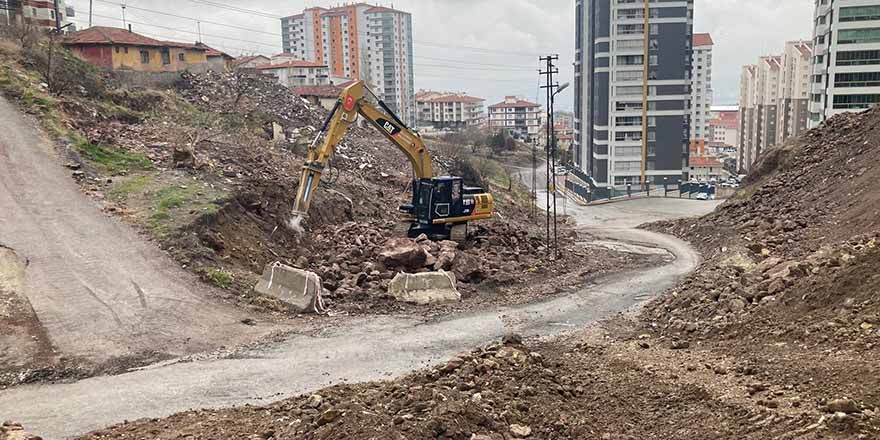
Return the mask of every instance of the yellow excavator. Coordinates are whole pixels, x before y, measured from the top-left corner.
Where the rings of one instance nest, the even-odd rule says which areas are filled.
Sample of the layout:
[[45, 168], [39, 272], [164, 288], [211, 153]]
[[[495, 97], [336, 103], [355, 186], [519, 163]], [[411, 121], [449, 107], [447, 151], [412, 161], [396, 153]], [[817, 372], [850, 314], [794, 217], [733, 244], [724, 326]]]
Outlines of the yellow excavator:
[[[465, 186], [461, 177], [448, 176], [434, 177], [431, 156], [419, 135], [408, 128], [388, 107], [383, 101], [370, 92], [363, 81], [357, 81], [344, 89], [309, 149], [307, 159], [304, 165], [294, 206], [294, 215], [290, 225], [296, 229], [308, 212], [312, 198], [323, 174], [348, 129], [362, 117], [395, 145], [409, 160], [413, 168], [412, 197], [411, 203], [400, 206], [399, 210], [403, 221], [409, 223], [408, 235], [413, 238], [425, 233], [432, 240], [466, 240], [468, 233], [468, 221], [492, 218], [494, 202], [493, 197], [481, 188]], [[367, 91], [375, 98], [378, 108], [366, 98]], [[322, 146], [316, 147], [322, 133], [325, 137]]]

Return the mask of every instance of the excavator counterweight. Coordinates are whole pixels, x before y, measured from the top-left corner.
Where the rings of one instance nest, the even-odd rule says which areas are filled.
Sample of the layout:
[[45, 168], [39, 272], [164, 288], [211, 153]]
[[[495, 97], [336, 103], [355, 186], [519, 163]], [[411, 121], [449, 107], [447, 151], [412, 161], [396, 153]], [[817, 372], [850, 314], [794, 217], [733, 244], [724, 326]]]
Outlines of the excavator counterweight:
[[[420, 136], [411, 130], [378, 98], [376, 106], [366, 99], [367, 88], [363, 81], [357, 81], [345, 89], [328, 116], [318, 136], [310, 147], [303, 169], [294, 206], [294, 215], [290, 222], [292, 227], [297, 227], [308, 211], [312, 199], [323, 174], [349, 127], [357, 122], [359, 116], [364, 118], [406, 155], [413, 168], [413, 192], [411, 202], [400, 207], [400, 212], [404, 220], [410, 223], [408, 235], [413, 238], [423, 234], [434, 240], [454, 239], [458, 241], [466, 239], [468, 221], [492, 218], [494, 199], [481, 188], [465, 186], [461, 177], [450, 176], [434, 177], [430, 154]], [[320, 147], [316, 145], [322, 133], [325, 139]]]

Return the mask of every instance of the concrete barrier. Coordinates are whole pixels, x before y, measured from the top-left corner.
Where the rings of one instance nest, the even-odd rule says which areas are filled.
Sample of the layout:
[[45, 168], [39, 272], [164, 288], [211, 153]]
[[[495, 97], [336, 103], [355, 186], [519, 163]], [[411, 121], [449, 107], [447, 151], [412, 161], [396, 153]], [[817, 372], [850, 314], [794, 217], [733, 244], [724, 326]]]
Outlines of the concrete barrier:
[[456, 287], [455, 277], [452, 273], [441, 271], [414, 274], [410, 274], [402, 272], [398, 273], [389, 285], [388, 294], [399, 301], [423, 305], [456, 302], [461, 300], [461, 296]]
[[324, 313], [326, 310], [322, 300], [322, 280], [316, 273], [298, 269], [276, 262], [266, 266], [260, 279], [254, 289], [258, 293], [277, 298], [289, 305], [294, 310], [301, 313]]

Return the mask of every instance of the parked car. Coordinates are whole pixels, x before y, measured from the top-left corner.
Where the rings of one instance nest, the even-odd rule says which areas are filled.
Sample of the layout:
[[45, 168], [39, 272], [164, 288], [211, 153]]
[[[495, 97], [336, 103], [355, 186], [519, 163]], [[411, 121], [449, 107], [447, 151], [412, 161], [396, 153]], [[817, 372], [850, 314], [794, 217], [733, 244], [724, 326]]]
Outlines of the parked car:
[[555, 169], [555, 175], [559, 176], [563, 176], [568, 174], [568, 172], [569, 172], [567, 168], [563, 166], [557, 166]]
[[696, 200], [708, 200], [710, 199], [708, 194], [706, 193], [698, 193], [696, 197]]

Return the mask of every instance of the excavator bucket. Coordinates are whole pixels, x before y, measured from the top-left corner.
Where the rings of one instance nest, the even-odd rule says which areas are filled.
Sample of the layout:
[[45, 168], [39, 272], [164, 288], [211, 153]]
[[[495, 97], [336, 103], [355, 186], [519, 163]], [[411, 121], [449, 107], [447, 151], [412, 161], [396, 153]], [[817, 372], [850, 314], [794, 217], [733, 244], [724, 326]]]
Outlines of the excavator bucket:
[[298, 269], [277, 262], [266, 265], [261, 278], [254, 288], [257, 293], [277, 298], [286, 303], [292, 309], [300, 313], [326, 313], [322, 298], [322, 280], [316, 273]]

